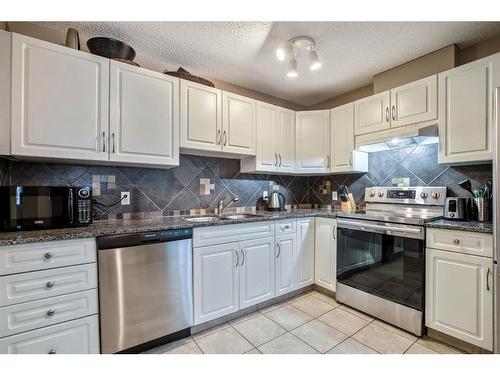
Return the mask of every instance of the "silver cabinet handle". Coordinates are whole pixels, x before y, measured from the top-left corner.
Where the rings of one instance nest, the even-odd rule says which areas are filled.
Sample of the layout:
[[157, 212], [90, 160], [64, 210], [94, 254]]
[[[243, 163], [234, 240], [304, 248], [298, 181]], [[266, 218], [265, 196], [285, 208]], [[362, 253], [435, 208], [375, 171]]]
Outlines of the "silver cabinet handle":
[[333, 239], [336, 239], [336, 225], [334, 225], [332, 229], [332, 235]]
[[278, 164], [278, 158], [277, 153], [274, 154], [275, 158], [275, 161], [274, 166], [277, 166]]
[[328, 155], [326, 156], [327, 162], [327, 167], [325, 168], [329, 169], [330, 167], [330, 156]]
[[396, 111], [395, 113], [396, 108], [395, 110], [395, 105], [393, 105], [392, 108], [392, 120], [395, 121], [396, 119], [396, 115], [395, 117]]
[[278, 255], [277, 253], [276, 258], [279, 258], [281, 251], [280, 243], [278, 242], [277, 241]]
[[112, 153], [115, 153], [115, 134], [113, 131], [112, 136]]
[[487, 270], [486, 281], [486, 290], [489, 291], [490, 291], [490, 287], [489, 280], [491, 271], [489, 267]]
[[46, 283], [46, 287], [49, 289], [53, 288], [55, 286], [55, 282], [51, 281], [50, 281]]
[[227, 142], [227, 135], [225, 130], [223, 133], [224, 141], [223, 145], [226, 146]]
[[219, 145], [221, 144], [221, 131], [222, 130], [218, 129], [216, 135], [216, 144]]
[[55, 315], [55, 310], [51, 310], [53, 309], [49, 310], [46, 312], [46, 314], [47, 316], [51, 316]]
[[460, 242], [460, 240], [458, 239], [454, 239], [453, 242], [454, 244], [458, 245]]
[[237, 250], [235, 250], [235, 253], [237, 258], [235, 266], [235, 268], [237, 268], [239, 263], [239, 254]]
[[106, 152], [106, 146], [105, 148], [106, 144], [105, 140], [106, 138], [106, 134], [103, 130], [102, 135], [102, 143], [103, 147], [102, 152]]
[[44, 258], [47, 259], [51, 259], [53, 256], [54, 255], [50, 252], [48, 252], [44, 254]]
[[48, 354], [56, 354], [56, 350], [52, 349], [50, 350], [49, 350]]
[[243, 249], [241, 251], [242, 255], [242, 259], [241, 266], [243, 266], [245, 261], [245, 253]]
[[353, 154], [352, 150], [350, 153], [349, 166], [352, 166]]
[[281, 168], [282, 164], [282, 159], [281, 154], [277, 154], [279, 155], [279, 165]]
[[386, 110], [386, 122], [389, 122], [389, 107], [387, 107]]

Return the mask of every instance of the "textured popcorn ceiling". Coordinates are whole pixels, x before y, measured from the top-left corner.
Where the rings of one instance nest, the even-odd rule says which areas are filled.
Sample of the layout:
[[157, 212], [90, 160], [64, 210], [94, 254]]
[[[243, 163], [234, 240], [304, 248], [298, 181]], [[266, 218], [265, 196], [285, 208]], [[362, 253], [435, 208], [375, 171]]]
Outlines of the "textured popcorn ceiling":
[[[370, 83], [373, 75], [448, 45], [455, 43], [462, 48], [500, 34], [500, 22], [393, 22], [389, 23], [375, 22], [36, 22], [37, 25], [63, 31], [70, 27], [78, 28], [83, 41], [93, 36], [109, 36], [125, 41], [136, 50], [138, 62], [144, 59], [162, 62], [166, 68], [173, 69], [182, 66], [196, 74], [230, 82], [304, 105], [310, 105]], [[280, 44], [297, 35], [308, 35], [316, 40], [319, 57], [323, 62], [323, 68], [311, 73], [307, 66], [299, 60], [299, 77], [292, 79], [286, 77], [287, 64], [278, 62], [274, 52]]]

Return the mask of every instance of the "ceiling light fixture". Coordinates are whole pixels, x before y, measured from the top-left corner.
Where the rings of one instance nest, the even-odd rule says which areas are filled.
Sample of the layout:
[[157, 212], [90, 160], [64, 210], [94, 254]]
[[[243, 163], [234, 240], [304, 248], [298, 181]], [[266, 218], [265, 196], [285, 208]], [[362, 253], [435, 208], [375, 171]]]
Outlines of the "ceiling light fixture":
[[297, 58], [301, 58], [307, 56], [309, 63], [309, 69], [312, 71], [319, 69], [322, 65], [317, 53], [315, 41], [311, 38], [306, 36], [298, 36], [289, 40], [282, 46], [276, 50], [276, 55], [279, 61], [284, 61], [289, 60], [289, 68], [287, 74], [288, 77], [293, 78], [298, 76], [297, 62]]

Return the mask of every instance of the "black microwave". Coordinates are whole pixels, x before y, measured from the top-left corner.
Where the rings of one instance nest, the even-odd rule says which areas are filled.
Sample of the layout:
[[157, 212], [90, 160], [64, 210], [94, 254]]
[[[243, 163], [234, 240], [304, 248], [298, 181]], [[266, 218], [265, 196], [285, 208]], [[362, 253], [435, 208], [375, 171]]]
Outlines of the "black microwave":
[[88, 225], [92, 222], [92, 196], [90, 187], [55, 187], [45, 186], [41, 187], [33, 186], [5, 186], [0, 188], [0, 231], [9, 231], [42, 229], [59, 228]]

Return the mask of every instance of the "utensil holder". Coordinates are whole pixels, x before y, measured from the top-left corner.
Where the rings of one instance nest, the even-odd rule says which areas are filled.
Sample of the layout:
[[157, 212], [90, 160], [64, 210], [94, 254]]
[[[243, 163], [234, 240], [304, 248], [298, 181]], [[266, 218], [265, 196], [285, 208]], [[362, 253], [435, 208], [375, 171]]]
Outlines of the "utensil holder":
[[477, 214], [477, 220], [480, 222], [490, 221], [489, 212], [489, 199], [483, 198], [474, 198], [474, 201]]

